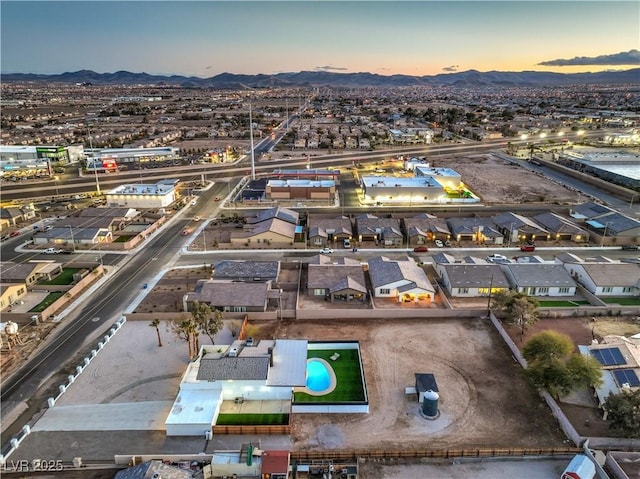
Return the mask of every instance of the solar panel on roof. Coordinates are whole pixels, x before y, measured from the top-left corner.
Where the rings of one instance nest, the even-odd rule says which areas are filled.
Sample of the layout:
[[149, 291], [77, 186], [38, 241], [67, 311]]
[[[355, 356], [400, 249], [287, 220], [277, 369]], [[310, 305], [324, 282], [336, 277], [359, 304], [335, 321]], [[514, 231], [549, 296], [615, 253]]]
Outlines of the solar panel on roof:
[[596, 349], [591, 351], [592, 355], [604, 366], [622, 365], [627, 363], [619, 348], [610, 348]]
[[619, 370], [612, 371], [619, 386], [621, 386], [624, 384], [629, 384], [630, 387], [636, 387], [640, 386], [640, 381], [634, 370], [630, 369], [623, 369]]

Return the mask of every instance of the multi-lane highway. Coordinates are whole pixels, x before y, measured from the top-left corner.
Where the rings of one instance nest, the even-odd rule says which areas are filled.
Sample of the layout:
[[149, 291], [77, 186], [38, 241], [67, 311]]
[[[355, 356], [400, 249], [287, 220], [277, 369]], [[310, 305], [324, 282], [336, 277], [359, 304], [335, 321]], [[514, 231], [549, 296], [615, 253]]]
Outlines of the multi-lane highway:
[[[311, 152], [304, 152], [297, 158], [272, 161], [260, 161], [261, 153], [268, 151], [279, 141], [279, 136], [274, 139], [267, 137], [254, 147], [255, 173], [260, 175], [270, 172], [276, 168], [306, 168], [309, 159], [313, 168], [351, 165], [354, 161], [363, 162], [373, 162], [391, 158], [399, 155], [410, 156], [426, 155], [436, 160], [447, 157], [474, 154], [506, 148], [507, 141], [503, 139], [469, 143], [434, 145], [370, 151], [349, 151], [344, 153], [313, 156]], [[251, 156], [247, 155], [241, 161], [231, 164], [189, 165], [142, 171], [129, 171], [112, 174], [101, 174], [98, 181], [102, 191], [119, 185], [143, 180], [147, 182], [154, 181], [170, 177], [185, 180], [192, 180], [204, 175], [209, 179], [224, 178], [251, 174]], [[62, 182], [46, 181], [12, 185], [3, 185], [3, 200], [34, 199], [96, 191], [96, 179], [92, 174]], [[523, 146], [528, 144], [527, 140], [514, 139], [511, 143], [515, 146]], [[602, 135], [602, 132], [588, 132], [585, 136], [594, 135]]]

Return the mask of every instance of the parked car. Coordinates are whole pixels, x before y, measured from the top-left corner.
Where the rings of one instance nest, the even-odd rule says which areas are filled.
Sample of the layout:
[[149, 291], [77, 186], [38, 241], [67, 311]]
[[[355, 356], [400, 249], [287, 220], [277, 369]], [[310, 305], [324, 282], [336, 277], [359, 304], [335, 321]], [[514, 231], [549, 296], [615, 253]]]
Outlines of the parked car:
[[197, 222], [200, 221], [201, 217], [200, 219], [200, 216], [195, 216], [193, 219], [193, 221]]
[[45, 254], [59, 254], [63, 251], [62, 250], [51, 247], [50, 248], [46, 248], [43, 252]]
[[440, 248], [444, 247], [444, 243], [440, 240], [438, 239], [437, 238], [434, 242], [437, 247]]
[[334, 250], [330, 248], [326, 247], [325, 247], [320, 250], [321, 255], [322, 254], [329, 254], [334, 252]]
[[447, 247], [451, 247], [451, 242], [448, 240], [447, 239], [444, 243], [444, 246]]
[[214, 201], [219, 201], [222, 199], [219, 197], [217, 195], [214, 199]]
[[508, 262], [508, 258], [506, 256], [499, 254], [492, 254], [488, 256], [487, 256], [486, 260], [489, 262], [494, 263], [504, 262]]
[[628, 245], [622, 245], [621, 249], [627, 251], [635, 251], [639, 249], [639, 246], [637, 245], [630, 244]]
[[427, 252], [429, 251], [427, 246], [418, 246], [413, 249], [414, 252], [419, 253]]
[[187, 229], [186, 229], [181, 232], [182, 237], [183, 236], [188, 236], [190, 233], [191, 232]]
[[535, 251], [535, 245], [527, 244], [522, 244], [524, 245], [520, 245], [520, 250], [524, 252], [531, 252]]

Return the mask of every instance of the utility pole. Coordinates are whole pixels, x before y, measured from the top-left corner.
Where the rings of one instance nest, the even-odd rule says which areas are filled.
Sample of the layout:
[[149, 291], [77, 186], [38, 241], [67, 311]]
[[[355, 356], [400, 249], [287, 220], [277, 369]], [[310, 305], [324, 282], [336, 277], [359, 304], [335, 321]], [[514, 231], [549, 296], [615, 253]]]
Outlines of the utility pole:
[[491, 308], [490, 310], [491, 305], [492, 293], [492, 289], [494, 277], [493, 273], [491, 276], [489, 290], [488, 300], [487, 307], [488, 311], [487, 313], [487, 317], [490, 317], [491, 315]]
[[251, 174], [252, 180], [255, 180], [255, 163], [254, 144], [253, 135], [252, 112], [252, 106], [250, 101], [249, 103], [249, 111], [250, 133], [250, 137], [251, 159]]
[[89, 122], [87, 122], [87, 129], [89, 136], [90, 149], [92, 150], [92, 157], [93, 161], [92, 162], [95, 176], [96, 184], [96, 188], [98, 196], [101, 194], [97, 168], [95, 156], [93, 156], [92, 138], [90, 129], [89, 124]]

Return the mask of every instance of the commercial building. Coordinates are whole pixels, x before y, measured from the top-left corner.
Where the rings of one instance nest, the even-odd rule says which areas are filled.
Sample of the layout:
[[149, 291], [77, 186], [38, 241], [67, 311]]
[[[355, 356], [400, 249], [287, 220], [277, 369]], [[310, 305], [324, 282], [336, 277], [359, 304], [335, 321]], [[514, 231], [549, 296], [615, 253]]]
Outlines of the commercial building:
[[105, 194], [108, 207], [123, 207], [147, 209], [162, 208], [169, 206], [176, 200], [176, 186], [177, 180], [166, 179], [168, 180], [162, 180], [155, 184], [131, 184], [119, 186], [109, 191]]
[[379, 206], [387, 204], [404, 204], [415, 205], [423, 203], [446, 202], [447, 199], [442, 186], [438, 181], [430, 177], [399, 178], [393, 177], [363, 176], [361, 181], [364, 197], [364, 203], [372, 203]]

